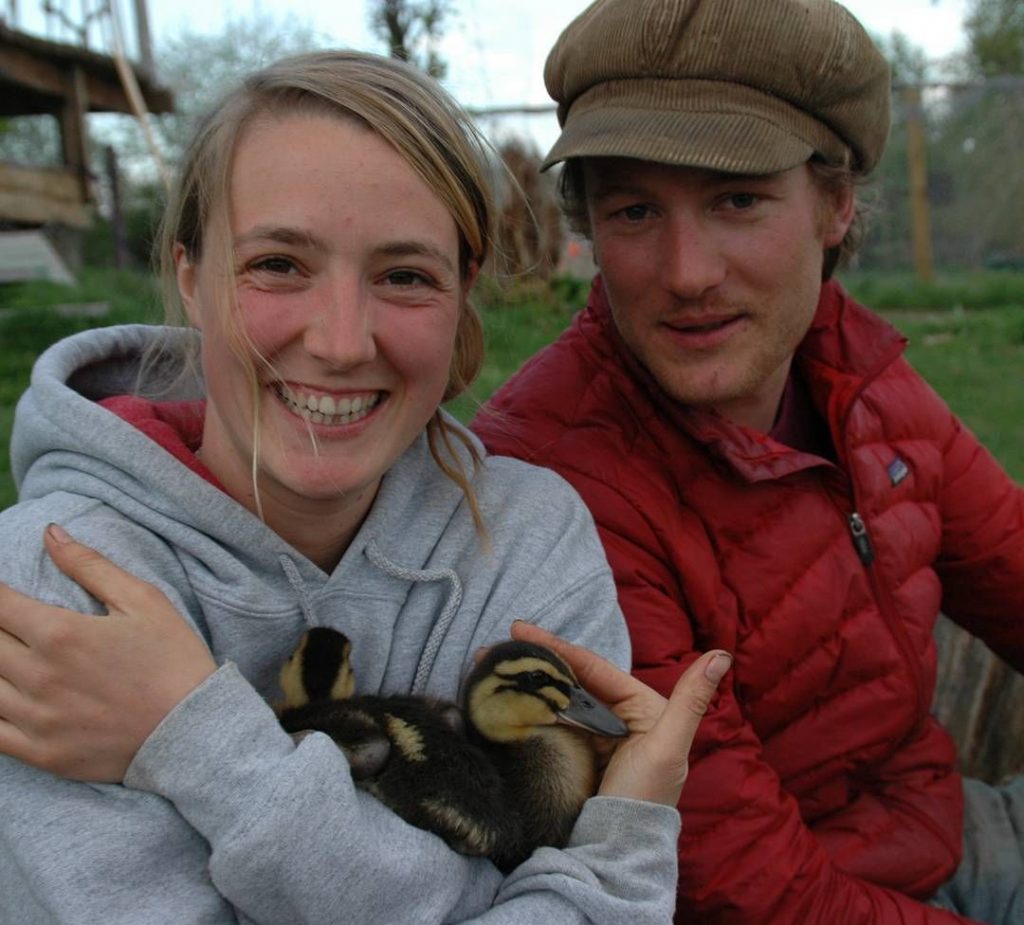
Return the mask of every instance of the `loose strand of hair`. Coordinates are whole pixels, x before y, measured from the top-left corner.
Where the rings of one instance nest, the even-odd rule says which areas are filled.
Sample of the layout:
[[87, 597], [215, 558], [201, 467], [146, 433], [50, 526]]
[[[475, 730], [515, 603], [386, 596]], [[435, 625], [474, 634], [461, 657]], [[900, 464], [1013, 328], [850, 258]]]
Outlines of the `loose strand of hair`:
[[[482, 463], [480, 454], [470, 437], [461, 431], [453, 428], [448, 424], [441, 409], [438, 409], [428, 423], [427, 428], [428, 447], [432, 457], [442, 473], [457, 485], [463, 493], [470, 510], [475, 529], [478, 534], [485, 549], [490, 550], [490, 534], [487, 528], [474, 490], [461, 458], [452, 441], [453, 436], [461, 443], [471, 459], [473, 472], [477, 471]], [[443, 454], [439, 442], [443, 447]]]

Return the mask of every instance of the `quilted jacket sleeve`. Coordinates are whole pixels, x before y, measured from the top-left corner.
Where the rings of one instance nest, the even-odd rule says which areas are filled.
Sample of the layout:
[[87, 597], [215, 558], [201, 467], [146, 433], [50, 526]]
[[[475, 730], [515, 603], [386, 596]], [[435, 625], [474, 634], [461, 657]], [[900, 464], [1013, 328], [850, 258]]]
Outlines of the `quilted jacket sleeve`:
[[[842, 922], [852, 925], [938, 925], [966, 920], [846, 873], [835, 866], [821, 841], [802, 820], [796, 801], [783, 789], [775, 772], [763, 759], [760, 741], [743, 717], [730, 674], [700, 728], [693, 750], [691, 770], [682, 798], [683, 833], [679, 843], [680, 895], [677, 920], [722, 923], [770, 923]], [[656, 551], [683, 539], [656, 534], [657, 528], [608, 484], [591, 483], [583, 491], [594, 511], [614, 512], [597, 518], [633, 638], [635, 675], [665, 694], [705, 646], [694, 637], [676, 577]], [[687, 547], [695, 573], [715, 568], [710, 551]]]
[[1014, 484], [991, 455], [959, 421], [953, 417], [944, 454], [944, 474], [940, 504], [943, 527], [941, 556], [936, 568], [943, 583], [943, 609], [946, 614], [985, 643], [1020, 672], [1024, 672], [1024, 488]]

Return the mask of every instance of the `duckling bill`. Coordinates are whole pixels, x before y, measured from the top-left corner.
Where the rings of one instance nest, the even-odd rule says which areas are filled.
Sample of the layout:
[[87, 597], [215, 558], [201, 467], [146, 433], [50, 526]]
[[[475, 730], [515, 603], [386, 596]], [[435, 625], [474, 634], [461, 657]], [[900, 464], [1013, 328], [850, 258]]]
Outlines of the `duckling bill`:
[[411, 696], [356, 696], [347, 637], [326, 627], [308, 631], [280, 673], [285, 701], [279, 717], [285, 729], [297, 735], [311, 730], [326, 732], [346, 754], [354, 781], [413, 825], [432, 831], [461, 853], [490, 857], [502, 870], [511, 870], [540, 845], [564, 846], [581, 807], [597, 786], [596, 758], [590, 734], [624, 736], [629, 730], [610, 710], [584, 691], [565, 662], [547, 648], [510, 641], [493, 646], [462, 683], [461, 709], [452, 703]]

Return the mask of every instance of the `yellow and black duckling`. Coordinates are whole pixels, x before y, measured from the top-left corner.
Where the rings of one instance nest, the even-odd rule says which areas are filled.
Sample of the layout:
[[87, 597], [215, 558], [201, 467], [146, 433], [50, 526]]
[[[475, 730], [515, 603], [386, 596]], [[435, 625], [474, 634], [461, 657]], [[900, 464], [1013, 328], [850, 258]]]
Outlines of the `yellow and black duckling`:
[[625, 725], [581, 688], [567, 665], [547, 648], [513, 641], [494, 646], [468, 676], [463, 686], [462, 711], [452, 703], [411, 696], [355, 696], [348, 639], [333, 630], [319, 627], [306, 634], [280, 674], [285, 700], [280, 716], [283, 727], [294, 734], [315, 730], [327, 733], [346, 753], [355, 781], [412, 824], [433, 832], [463, 853], [490, 857], [502, 870], [512, 869], [540, 845], [564, 845], [584, 801], [595, 791], [595, 753], [584, 730], [614, 737], [627, 734]]
[[515, 825], [498, 798], [503, 782], [487, 756], [466, 741], [461, 713], [455, 704], [413, 696], [354, 696], [355, 682], [350, 662], [351, 644], [344, 635], [328, 628], [315, 628], [306, 633], [279, 675], [285, 701], [278, 717], [286, 730], [297, 737], [316, 730], [329, 735], [346, 755], [355, 782], [413, 825], [434, 832], [457, 850], [468, 855], [489, 856], [496, 846], [515, 836], [509, 827]]
[[629, 732], [624, 723], [580, 686], [569, 666], [551, 650], [531, 643], [512, 641], [494, 645], [464, 680], [462, 702], [470, 742], [478, 745], [493, 763], [503, 781], [503, 801], [518, 821], [518, 837], [500, 845], [490, 856], [501, 869], [508, 870], [519, 864], [541, 845], [564, 846], [584, 802], [595, 792], [597, 780], [596, 756], [591, 734], [620, 738]]

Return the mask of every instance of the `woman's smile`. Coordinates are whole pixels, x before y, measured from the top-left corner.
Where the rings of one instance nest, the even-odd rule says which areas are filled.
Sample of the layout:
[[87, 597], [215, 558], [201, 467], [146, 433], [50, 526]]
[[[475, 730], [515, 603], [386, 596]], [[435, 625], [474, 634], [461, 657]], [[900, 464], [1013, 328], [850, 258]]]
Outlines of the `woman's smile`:
[[304, 421], [327, 428], [337, 428], [364, 420], [386, 399], [388, 393], [381, 391], [372, 391], [334, 395], [287, 383], [272, 383], [270, 388], [287, 410]]

